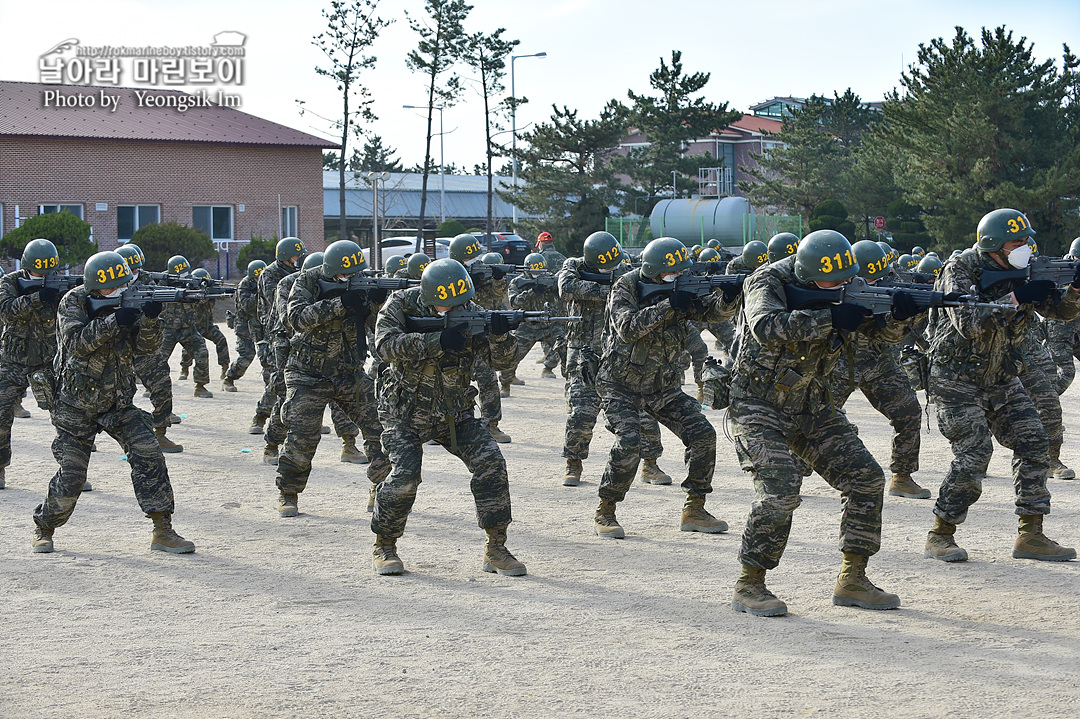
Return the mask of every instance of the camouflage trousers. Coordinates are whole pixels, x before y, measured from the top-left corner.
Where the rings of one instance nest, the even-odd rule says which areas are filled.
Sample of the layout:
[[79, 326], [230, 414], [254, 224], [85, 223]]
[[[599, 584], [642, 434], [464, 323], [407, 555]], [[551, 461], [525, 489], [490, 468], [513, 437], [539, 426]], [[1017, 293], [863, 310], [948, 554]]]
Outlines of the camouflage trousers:
[[379, 421], [371, 379], [361, 372], [355, 375], [328, 377], [316, 377], [292, 371], [286, 371], [287, 393], [282, 409], [287, 435], [278, 460], [277, 485], [282, 492], [299, 493], [304, 491], [311, 469], [311, 462], [321, 438], [322, 420], [327, 404], [332, 402], [339, 406], [352, 423], [360, 428], [365, 452], [370, 460], [367, 471], [369, 479], [375, 483], [382, 481], [388, 469], [380, 441], [383, 429]]
[[536, 343], [540, 341], [544, 352], [543, 364], [546, 369], [553, 370], [560, 365], [560, 358], [556, 350], [552, 327], [535, 326], [530, 323], [524, 323], [514, 334], [516, 342], [516, 357], [513, 368], [499, 373], [499, 379], [502, 384], [508, 384], [516, 379], [517, 366], [531, 350]]
[[714, 336], [715, 340], [714, 345], [716, 349], [730, 352], [734, 340], [735, 330], [733, 322], [730, 319], [715, 323], [705, 323], [698, 325], [699, 329], [707, 330]]
[[0, 365], [0, 470], [10, 465], [11, 455], [11, 430], [14, 417], [15, 408], [20, 402], [29, 385], [28, 378], [30, 373], [38, 369], [37, 367], [30, 368], [15, 364]]
[[992, 437], [1005, 447], [1013, 450], [1012, 464], [1016, 511], [1018, 515], [1048, 514], [1050, 510], [1050, 494], [1045, 485], [1049, 468], [1047, 435], [1034, 404], [1018, 379], [985, 387], [957, 378], [946, 368], [934, 365], [931, 370], [931, 396], [937, 411], [939, 430], [952, 444], [953, 459], [939, 491], [934, 510], [936, 515], [953, 524], [960, 524], [967, 518], [967, 509], [979, 499], [982, 489], [981, 477], [985, 474], [993, 448]]
[[210, 380], [209, 373], [209, 356], [204, 338], [192, 327], [185, 327], [180, 329], [168, 328], [164, 329], [162, 345], [159, 351], [167, 364], [177, 344], [181, 345], [194, 359], [195, 363], [193, 381], [197, 384], [208, 384]]
[[[257, 405], [255, 417], [262, 417], [261, 411], [268, 407], [269, 422], [265, 431], [265, 439], [268, 444], [281, 445], [286, 441], [288, 430], [288, 423], [284, 413], [283, 406], [287, 396], [286, 371], [275, 369], [279, 367], [284, 368], [288, 360], [291, 348], [287, 342], [278, 342], [274, 349], [276, 357], [275, 367], [271, 373], [271, 382]], [[338, 437], [350, 436], [357, 437], [361, 432], [357, 425], [335, 399], [329, 402], [332, 423]], [[320, 414], [319, 430], [322, 427]]]
[[1019, 376], [1020, 382], [1028, 393], [1040, 417], [1050, 447], [1061, 447], [1063, 440], [1063, 431], [1062, 410], [1056, 384], [1057, 376], [1056, 369], [1045, 348], [1040, 343], [1032, 349], [1029, 344], [1024, 347], [1033, 351], [1025, 352], [1024, 370]]
[[708, 347], [701, 336], [700, 332], [695, 326], [691, 326], [681, 360], [683, 369], [689, 366], [693, 367], [693, 378], [695, 383], [701, 383], [703, 367], [709, 355]]
[[159, 353], [145, 355], [134, 355], [133, 364], [135, 375], [149, 393], [152, 406], [153, 427], [169, 427], [172, 423], [168, 420], [173, 413], [173, 404], [172, 385], [167, 358]]
[[[574, 348], [569, 350], [567, 365], [565, 394], [567, 406], [567, 415], [562, 456], [569, 459], [587, 460], [595, 424], [601, 408], [601, 399], [595, 385], [599, 359], [591, 349]], [[659, 426], [655, 419], [643, 412], [640, 419], [641, 435], [641, 458], [651, 460], [659, 459], [663, 452]]]
[[483, 420], [499, 422], [502, 418], [500, 388], [495, 372], [488, 364], [486, 360], [478, 356], [474, 363], [472, 377], [479, 391], [478, 400]]
[[789, 415], [764, 402], [742, 398], [734, 401], [729, 409], [728, 419], [741, 469], [751, 473], [755, 495], [742, 538], [739, 561], [748, 566], [769, 570], [778, 566], [789, 538], [794, 510], [800, 505], [801, 478], [793, 460], [793, 453], [803, 457], [826, 482], [841, 493], [839, 548], [842, 552], [870, 556], [880, 550], [881, 518], [885, 481], [883, 471], [860, 440], [853, 425], [838, 410], [827, 408], [816, 414]]
[[[215, 347], [218, 364], [228, 367], [230, 363], [230, 357], [227, 339], [216, 325], [211, 325], [210, 331], [205, 335], [201, 335], [205, 339], [213, 343]], [[181, 367], [184, 368], [190, 367], [192, 360], [190, 355], [185, 348], [182, 352], [181, 359]]]
[[[249, 367], [256, 357], [256, 346], [249, 334], [237, 332], [236, 337], [236, 344], [237, 356], [226, 372], [226, 377], [234, 381], [243, 377]], [[260, 358], [264, 385], [270, 382], [271, 367]], [[256, 414], [262, 416], [268, 416], [272, 403], [263, 415], [257, 410]], [[260, 405], [264, 404], [260, 400]]]
[[906, 374], [890, 354], [880, 356], [872, 363], [857, 363], [854, 372], [855, 384], [851, 383], [847, 358], [842, 355], [831, 378], [831, 387], [834, 405], [839, 409], [843, 407], [857, 386], [872, 406], [888, 419], [893, 429], [890, 470], [894, 474], [910, 474], [918, 471], [921, 442], [920, 428], [921, 416], [921, 406]]
[[173, 513], [174, 497], [165, 462], [147, 413], [131, 405], [99, 415], [89, 415], [68, 404], [57, 402], [52, 411], [52, 421], [58, 433], [52, 444], [52, 452], [60, 467], [50, 481], [46, 500], [35, 509], [34, 522], [41, 528], [54, 529], [66, 523], [72, 514], [86, 479], [91, 447], [98, 433], [104, 431], [119, 443], [130, 465], [133, 488], [141, 509], [147, 515], [158, 512]]
[[1065, 322], [1054, 320], [1048, 320], [1046, 325], [1047, 333], [1046, 347], [1055, 365], [1055, 382], [1057, 393], [1061, 396], [1072, 383], [1075, 377], [1074, 359], [1080, 359], [1080, 333], [1076, 330], [1080, 323], [1080, 319]]
[[485, 529], [504, 526], [512, 521], [510, 496], [506, 464], [499, 447], [482, 421], [469, 414], [459, 414], [455, 421], [456, 446], [452, 446], [448, 422], [443, 417], [433, 418], [429, 426], [415, 426], [404, 423], [388, 426], [383, 433], [382, 442], [388, 453], [392, 468], [390, 474], [377, 488], [374, 511], [371, 521], [371, 529], [377, 535], [397, 538], [403, 535], [408, 516], [414, 503], [418, 486], [422, 482], [421, 471], [424, 442], [433, 439], [460, 459], [472, 475], [470, 487], [475, 502], [478, 525]]
[[615, 436], [599, 489], [599, 498], [619, 502], [623, 500], [635, 477], [643, 450], [644, 415], [648, 415], [654, 423], [658, 421], [678, 436], [685, 446], [684, 460], [689, 474], [681, 485], [690, 495], [705, 495], [711, 492], [716, 452], [716, 431], [702, 411], [700, 403], [676, 387], [661, 393], [645, 396], [631, 392], [618, 385], [602, 382], [597, 388], [601, 394], [606, 426]]

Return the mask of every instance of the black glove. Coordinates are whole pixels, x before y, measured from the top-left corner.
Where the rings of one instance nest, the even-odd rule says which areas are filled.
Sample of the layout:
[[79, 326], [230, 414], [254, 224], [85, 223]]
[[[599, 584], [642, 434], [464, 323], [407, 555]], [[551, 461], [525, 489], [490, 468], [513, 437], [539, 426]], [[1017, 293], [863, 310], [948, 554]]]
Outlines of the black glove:
[[695, 296], [693, 293], [682, 291], [674, 291], [669, 299], [669, 303], [674, 310], [678, 312], [686, 312], [690, 310], [694, 302]]
[[1055, 288], [1054, 282], [1050, 280], [1038, 280], [1034, 281], [1030, 281], [1015, 288], [1013, 292], [1017, 304], [1042, 303], [1048, 299]]
[[956, 301], [961, 299], [966, 296], [964, 293], [958, 292], [951, 292], [944, 295], [943, 299], [947, 301]]
[[463, 322], [443, 330], [440, 336], [440, 345], [445, 352], [459, 352], [464, 350], [466, 346], [466, 338], [465, 333], [466, 326]]
[[726, 285], [722, 287], [722, 293], [724, 301], [729, 303], [733, 301], [741, 294], [746, 275], [738, 274], [740, 275], [736, 275], [737, 279], [736, 283], [730, 286]]
[[903, 291], [899, 291], [893, 295], [892, 302], [891, 313], [894, 319], [901, 321], [909, 319], [919, 314], [920, 309], [911, 294]]
[[852, 331], [857, 330], [864, 320], [873, 313], [867, 308], [852, 304], [844, 303], [830, 307], [832, 324], [836, 329]]
[[343, 306], [349, 309], [360, 309], [364, 305], [367, 298], [367, 293], [363, 290], [356, 289], [346, 291], [341, 297], [341, 302]]
[[532, 287], [533, 292], [538, 295], [546, 293], [548, 289], [548, 286], [537, 284]]
[[121, 307], [115, 310], [116, 323], [123, 327], [131, 327], [135, 325], [138, 320], [140, 313], [139, 309], [128, 307]]
[[1071, 285], [1074, 289], [1080, 290], [1080, 262], [1078, 262], [1075, 268], [1073, 277]]
[[43, 286], [39, 291], [39, 298], [42, 303], [51, 304], [58, 304], [59, 300], [59, 289], [50, 287]]
[[493, 314], [490, 321], [490, 333], [497, 336], [505, 335], [511, 330], [510, 321], [505, 315], [499, 314]]
[[142, 314], [151, 319], [158, 317], [162, 312], [164, 307], [163, 303], [156, 301], [147, 301], [142, 304], [141, 310]]
[[492, 277], [495, 279], [500, 280], [508, 274], [508, 270], [497, 265], [491, 265], [492, 273]]
[[385, 302], [388, 296], [389, 292], [387, 289], [379, 288], [375, 288], [367, 291], [367, 296], [370, 303], [376, 305], [380, 305]]

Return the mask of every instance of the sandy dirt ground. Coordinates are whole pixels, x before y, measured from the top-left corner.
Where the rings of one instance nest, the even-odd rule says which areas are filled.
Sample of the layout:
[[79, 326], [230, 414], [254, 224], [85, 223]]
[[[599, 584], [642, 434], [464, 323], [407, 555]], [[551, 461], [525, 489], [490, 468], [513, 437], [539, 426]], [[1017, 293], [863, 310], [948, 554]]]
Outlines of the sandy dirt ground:
[[[682, 454], [678, 440], [665, 430], [663, 466], [677, 481], [668, 487], [635, 484], [618, 512], [628, 538], [609, 542], [592, 536], [591, 519], [611, 435], [599, 427], [581, 487], [561, 487], [562, 382], [540, 379], [535, 351], [519, 373], [528, 382], [504, 402], [504, 428], [515, 440], [503, 448], [510, 472], [514, 518], [507, 544], [529, 568], [526, 578], [501, 577], [480, 571], [483, 533], [476, 525], [467, 474], [460, 462], [438, 447], [426, 447], [424, 481], [399, 550], [408, 572], [397, 578], [372, 573], [364, 468], [340, 463], [337, 437], [324, 435], [298, 519], [277, 518], [273, 468], [261, 464], [262, 441], [245, 433], [261, 386], [255, 371], [237, 382], [240, 392], [194, 400], [191, 382], [174, 382], [177, 412], [186, 417], [170, 434], [186, 451], [166, 456], [177, 500], [175, 527], [199, 549], [186, 557], [149, 551], [151, 522], [140, 514], [118, 446], [102, 435], [88, 473], [95, 490], [83, 495], [70, 523], [56, 532], [55, 554], [31, 554], [32, 515], [54, 471], [49, 418], [28, 399], [33, 418], [15, 421], [12, 464], [0, 502], [0, 717], [593, 717], [926, 717], [1080, 717], [1080, 563], [1038, 563], [1009, 557], [1015, 531], [1009, 453], [996, 446], [982, 498], [957, 536], [972, 560], [951, 566], [921, 557], [932, 502], [885, 497], [883, 549], [870, 563], [872, 580], [903, 598], [900, 610], [881, 612], [835, 607], [829, 601], [840, 558], [837, 546], [839, 496], [816, 475], [806, 480], [787, 552], [768, 584], [791, 610], [785, 618], [758, 618], [730, 611], [739, 538], [753, 494], [749, 477], [738, 469], [718, 411], [708, 413], [719, 433], [715, 490], [707, 506], [733, 526], [728, 535], [680, 533]], [[1055, 482], [1047, 531], [1065, 544], [1080, 545], [1080, 482]], [[857, 393], [848, 408], [873, 455], [887, 465], [890, 429]], [[924, 438], [920, 482], [936, 491], [951, 456], [934, 423]], [[1076, 386], [1063, 397], [1069, 435], [1062, 458], [1079, 466]]]

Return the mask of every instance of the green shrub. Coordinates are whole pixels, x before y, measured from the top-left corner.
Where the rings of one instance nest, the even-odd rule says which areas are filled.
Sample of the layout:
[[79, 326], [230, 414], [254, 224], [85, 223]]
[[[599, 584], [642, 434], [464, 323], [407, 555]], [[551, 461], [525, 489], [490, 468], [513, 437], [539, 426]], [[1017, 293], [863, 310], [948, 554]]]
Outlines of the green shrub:
[[217, 253], [209, 236], [204, 232], [190, 226], [170, 222], [162, 224], [152, 224], [142, 227], [133, 234], [131, 241], [142, 249], [145, 257], [145, 267], [150, 271], [164, 271], [169, 258], [178, 255], [185, 257], [194, 269], [206, 260], [216, 257]]
[[79, 265], [98, 250], [97, 246], [90, 241], [91, 225], [67, 212], [44, 214], [29, 218], [19, 227], [7, 232], [0, 241], [0, 254], [12, 259], [21, 259], [24, 246], [33, 240], [40, 238], [48, 239], [57, 247], [60, 263], [68, 265]]
[[814, 209], [809, 222], [809, 229], [813, 231], [828, 229], [834, 230], [840, 233], [853, 242], [855, 235], [855, 224], [847, 219], [847, 211], [844, 205], [836, 200], [825, 200], [818, 204]]
[[275, 260], [276, 247], [278, 240], [276, 236], [268, 240], [263, 240], [261, 236], [252, 235], [251, 240], [238, 251], [236, 258], [236, 266], [240, 271], [245, 272], [249, 263], [255, 260], [261, 260], [269, 264]]
[[436, 237], [451, 237], [466, 233], [467, 231], [464, 225], [458, 221], [453, 219], [447, 219], [436, 228]]

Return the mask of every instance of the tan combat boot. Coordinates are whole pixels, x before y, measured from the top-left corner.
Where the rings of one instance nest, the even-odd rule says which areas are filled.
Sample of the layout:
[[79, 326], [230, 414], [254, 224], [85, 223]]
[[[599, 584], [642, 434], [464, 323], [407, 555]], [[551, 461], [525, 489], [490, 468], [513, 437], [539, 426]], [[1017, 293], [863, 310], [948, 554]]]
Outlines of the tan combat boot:
[[263, 463], [270, 465], [277, 465], [279, 456], [278, 445], [276, 444], [267, 443], [264, 449], [263, 459]]
[[1013, 558], [1022, 558], [1046, 561], [1067, 561], [1077, 558], [1076, 549], [1063, 547], [1043, 534], [1043, 515], [1022, 515], [1019, 519], [1019, 533], [1015, 541], [1012, 554]]
[[168, 439], [166, 435], [167, 427], [155, 427], [154, 432], [160, 448], [163, 453], [178, 453], [183, 451], [183, 446], [179, 444], [175, 443]]
[[342, 435], [342, 448], [340, 458], [340, 462], [347, 463], [364, 464], [368, 462], [366, 455], [356, 447], [356, 435]]
[[322, 425], [320, 429], [320, 433], [324, 435], [329, 434], [330, 434], [331, 431], [329, 426], [323, 425]]
[[375, 504], [378, 485], [378, 483], [370, 483], [369, 492], [366, 509], [368, 513], [373, 513]]
[[897, 473], [892, 475], [888, 490], [888, 495], [916, 499], [926, 499], [931, 497], [931, 492], [923, 488], [916, 483], [908, 473]]
[[1075, 472], [1061, 462], [1060, 455], [1061, 445], [1050, 447], [1049, 455], [1050, 463], [1050, 478], [1058, 480], [1069, 480], [1077, 478]]
[[552, 368], [549, 368], [545, 366], [542, 371], [540, 377], [548, 379], [555, 379], [557, 378]]
[[722, 533], [728, 530], [728, 524], [722, 520], [716, 518], [704, 509], [705, 495], [688, 495], [682, 511], [681, 518], [680, 530], [685, 532]]
[[253, 417], [251, 425], [248, 430], [248, 434], [259, 435], [264, 434], [264, 428], [267, 418], [256, 415]]
[[900, 599], [897, 595], [882, 591], [867, 578], [865, 571], [868, 557], [845, 552], [843, 556], [842, 566], [835, 585], [832, 603], [838, 606], [855, 606], [867, 609], [878, 610], [894, 609], [900, 606]]
[[84, 480], [84, 484], [81, 490], [83, 492], [88, 492], [93, 490], [93, 486], [89, 480]]
[[225, 380], [227, 377], [227, 372], [229, 367], [229, 363], [220, 364], [221, 371], [220, 372], [220, 379]]
[[696, 384], [697, 386], [696, 399], [699, 404], [702, 404], [704, 401], [704, 394], [703, 396], [704, 389], [704, 385], [702, 381], [697, 381]]
[[567, 465], [562, 482], [563, 486], [578, 486], [580, 482], [583, 468], [581, 459], [568, 458]]
[[396, 552], [396, 539], [378, 534], [373, 547], [373, 567], [376, 573], [382, 575], [401, 575], [404, 571], [403, 564]]
[[195, 552], [195, 545], [190, 541], [185, 539], [175, 532], [172, 526], [170, 513], [158, 512], [149, 515], [155, 525], [152, 535], [151, 550], [182, 554]]
[[45, 529], [36, 526], [33, 533], [31, 548], [33, 553], [52, 553], [54, 549], [53, 539], [54, 529]]
[[238, 392], [234, 382], [231, 378], [225, 377], [222, 383], [222, 387], [223, 391], [230, 392]]
[[643, 459], [640, 474], [640, 478], [643, 482], [656, 485], [670, 485], [672, 482], [672, 478], [658, 467], [657, 459]]
[[488, 426], [488, 428], [490, 433], [497, 443], [509, 443], [512, 441], [511, 437], [499, 429], [497, 420], [490, 420]]
[[935, 516], [934, 524], [928, 535], [925, 546], [924, 557], [937, 559], [947, 562], [957, 562], [966, 561], [968, 557], [967, 552], [956, 544], [954, 537], [956, 526], [944, 520], [940, 517]]
[[735, 612], [743, 612], [756, 616], [779, 616], [787, 613], [787, 605], [768, 590], [765, 584], [766, 570], [748, 566], [744, 564], [734, 590], [731, 607]]
[[506, 524], [495, 528], [487, 529], [487, 542], [484, 553], [482, 567], [483, 571], [508, 576], [521, 576], [526, 574], [526, 568], [524, 564], [517, 560], [505, 546], [506, 536]]
[[294, 493], [288, 493], [280, 491], [277, 507], [279, 517], [285, 518], [298, 516], [298, 495]]
[[22, 406], [21, 401], [16, 403], [14, 411], [14, 418], [31, 418], [31, 413]]
[[171, 413], [169, 419], [170, 425], [177, 425], [182, 423], [183, 418], [178, 415]]
[[508, 383], [514, 386], [523, 386], [527, 383], [515, 375]]
[[625, 532], [618, 522], [615, 515], [616, 502], [609, 500], [601, 499], [594, 517], [594, 533], [599, 537], [603, 539], [620, 539], [625, 538]]
[[188, 380], [189, 376], [189, 371], [188, 367], [184, 367], [182, 366], [180, 374], [179, 373], [178, 379], [184, 381]]
[[193, 396], [197, 398], [212, 398], [213, 394], [206, 388], [204, 384], [196, 383], [194, 389]]

